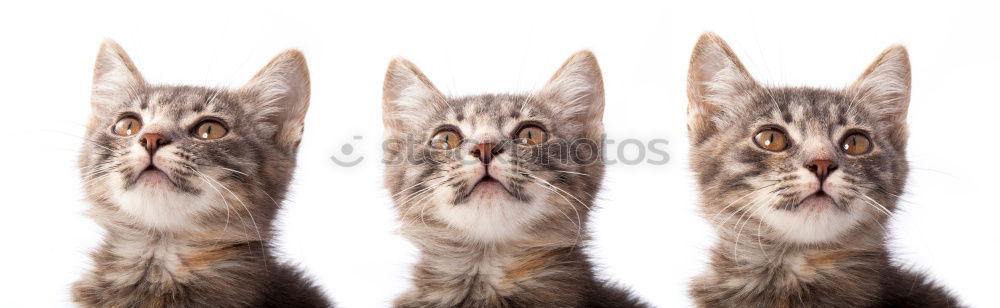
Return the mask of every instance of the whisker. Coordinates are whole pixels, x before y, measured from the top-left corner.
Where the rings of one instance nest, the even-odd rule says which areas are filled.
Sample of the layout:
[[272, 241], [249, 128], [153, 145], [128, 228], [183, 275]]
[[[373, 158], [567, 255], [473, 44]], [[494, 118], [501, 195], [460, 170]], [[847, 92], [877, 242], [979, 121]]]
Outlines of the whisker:
[[582, 201], [578, 198], [572, 194], [556, 186], [545, 180], [535, 176], [529, 173], [521, 173], [528, 176], [534, 179], [541, 181], [549, 186], [562, 192], [566, 194], [574, 199], [581, 205], [590, 210], [590, 207], [588, 206]]
[[[220, 190], [219, 190], [207, 180], [203, 177], [205, 176], [199, 174], [199, 179], [206, 184], [213, 188], [224, 202], [226, 211], [226, 219], [222, 233], [225, 234], [228, 229], [228, 226], [230, 222], [231, 214], [230, 206], [226, 200], [226, 199], [222, 194]], [[243, 222], [242, 216], [238, 216], [243, 224], [245, 229], [245, 222]], [[219, 238], [215, 242], [216, 245], [219, 241]], [[240, 214], [237, 212], [238, 215]], [[249, 240], [249, 238], [246, 239]]]
[[[406, 224], [405, 220], [411, 211], [419, 205], [423, 204], [424, 201], [436, 195], [438, 191], [435, 189], [446, 184], [455, 177], [451, 177], [445, 180], [444, 180], [439, 183], [431, 185], [425, 188], [411, 194], [401, 200], [397, 201], [397, 207], [402, 208], [406, 207], [406, 210], [401, 215], [401, 217], [404, 221], [404, 225]], [[424, 219], [426, 206], [421, 206], [417, 217], [412, 220], [420, 219], [426, 228], [426, 220]], [[428, 180], [425, 183], [432, 180]]]
[[[776, 185], [780, 183], [773, 183], [775, 184], [770, 184], [753, 190], [738, 198], [734, 200], [718, 211], [710, 220], [714, 222], [717, 221], [718, 215], [724, 211], [731, 208], [735, 203], [761, 190], [762, 190]], [[739, 210], [737, 210], [730, 214], [725, 220], [726, 222], [733, 217]]]
[[[879, 227], [884, 231], [882, 232], [888, 233], [888, 230], [878, 221], [877, 217], [873, 217], [873, 219], [872, 219], [875, 223], [879, 225]], [[877, 212], [882, 213], [875, 205], [865, 200], [861, 199], [865, 204], [872, 208], [876, 210]]]
[[261, 185], [262, 185], [258, 180], [250, 178], [248, 174], [243, 172], [222, 166], [218, 166], [200, 165], [201, 166], [217, 168], [236, 173], [242, 175], [250, 181], [244, 182], [254, 186], [259, 191], [265, 194], [272, 202], [276, 207], [281, 207], [276, 201]]
[[[566, 198], [567, 195], [577, 201], [580, 205], [589, 210], [590, 207], [574, 195], [556, 186], [545, 180], [526, 172], [518, 172], [527, 176], [532, 180], [531, 182], [552, 192], [564, 199], [569, 204], [576, 214], [577, 220], [575, 224], [577, 228], [577, 234], [576, 234], [573, 247], [575, 248], [579, 243], [583, 232], [582, 217], [579, 210], [573, 202]], [[561, 213], [568, 219], [569, 219], [568, 215]], [[573, 223], [571, 218], [569, 222]]]
[[399, 195], [409, 190], [418, 186], [434, 180], [446, 177], [447, 176], [441, 176], [433, 177], [429, 179], [419, 182], [408, 187], [400, 190], [400, 191], [390, 196], [393, 199]]
[[[753, 219], [753, 213], [755, 213], [761, 208], [765, 205], [770, 203], [765, 203], [761, 201], [769, 201], [773, 200], [773, 196], [770, 194], [757, 195], [750, 203], [749, 203], [737, 210], [743, 212], [740, 217], [737, 221], [734, 227], [738, 227], [738, 231], [735, 239], [734, 248], [734, 258], [738, 258], [738, 246], [741, 235], [743, 229], [750, 220]], [[751, 216], [747, 216], [747, 220], [740, 227], [740, 221], [742, 221], [744, 216], [748, 214]], [[743, 211], [743, 207], [747, 207], [754, 210]]]
[[91, 139], [86, 136], [83, 136], [71, 133], [56, 130], [46, 129], [45, 128], [44, 132], [56, 133], [76, 138], [80, 139], [84, 141], [89, 142], [99, 147], [109, 151], [114, 152], [115, 150], [108, 147], [96, 141]]
[[521, 170], [536, 172], [553, 172], [571, 174], [585, 176], [591, 176], [588, 174], [579, 172], [563, 170], [544, 170], [538, 169], [540, 170], [530, 169], [525, 168]]
[[876, 205], [877, 205], [880, 210], [884, 212], [887, 216], [892, 216], [892, 213], [884, 206], [879, 203], [875, 200], [868, 196], [862, 193], [858, 192], [858, 195], [872, 202]]
[[576, 209], [572, 204], [572, 202], [560, 193], [552, 189], [547, 187], [536, 181], [531, 181], [531, 183], [535, 184], [545, 189], [549, 190], [562, 198], [568, 203], [570, 204], [577, 214], [577, 222], [575, 222], [562, 210], [557, 208], [562, 215], [572, 224], [576, 227], [577, 230], [575, 238], [573, 248], [579, 243], [580, 237], [582, 233], [582, 222], [579, 213]]
[[193, 168], [188, 168], [191, 170], [202, 175], [206, 178], [214, 182], [231, 194], [242, 206], [250, 218], [251, 222], [258, 237], [264, 262], [265, 271], [268, 271], [267, 264], [267, 259], [266, 250], [263, 239], [258, 226], [256, 223], [251, 211], [250, 211], [248, 206], [243, 202], [244, 201], [230, 189], [222, 183], [217, 180], [211, 178], [206, 176], [199, 171]]

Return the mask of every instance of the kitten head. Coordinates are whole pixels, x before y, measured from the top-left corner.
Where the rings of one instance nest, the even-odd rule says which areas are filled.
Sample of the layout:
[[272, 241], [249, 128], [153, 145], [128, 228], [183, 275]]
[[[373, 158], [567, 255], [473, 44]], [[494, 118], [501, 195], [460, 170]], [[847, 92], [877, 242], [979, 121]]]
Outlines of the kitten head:
[[236, 230], [241, 228], [229, 226], [229, 218], [247, 228], [265, 228], [285, 193], [295, 164], [295, 157], [309, 100], [309, 78], [304, 58], [300, 52], [291, 50], [278, 55], [242, 88], [231, 90], [184, 86], [161, 86], [147, 83], [122, 48], [112, 41], [106, 41], [100, 48], [94, 74], [92, 98], [92, 113], [80, 158], [81, 171], [88, 197], [95, 203], [96, 217], [106, 223], [114, 222], [157, 231], [203, 231], [214, 228]]
[[804, 244], [832, 242], [851, 238], [851, 234], [860, 230], [878, 230], [895, 208], [908, 172], [905, 151], [907, 134], [905, 121], [910, 89], [910, 70], [907, 52], [902, 46], [895, 46], [884, 51], [854, 83], [842, 90], [765, 87], [751, 77], [726, 43], [714, 34], [708, 33], [701, 37], [694, 50], [690, 63], [688, 91], [689, 137], [692, 145], [691, 164], [703, 193], [703, 211], [722, 232], [739, 233], [737, 224], [760, 223], [767, 227], [765, 236], [779, 241]]
[[387, 187], [392, 194], [405, 228], [434, 224], [457, 231], [468, 240], [493, 242], [519, 238], [540, 227], [580, 232], [603, 174], [602, 150], [604, 93], [600, 70], [592, 53], [583, 51], [571, 56], [541, 91], [528, 95], [492, 94], [454, 98], [445, 96], [410, 62], [398, 58], [390, 64], [384, 84], [383, 119], [386, 130]]

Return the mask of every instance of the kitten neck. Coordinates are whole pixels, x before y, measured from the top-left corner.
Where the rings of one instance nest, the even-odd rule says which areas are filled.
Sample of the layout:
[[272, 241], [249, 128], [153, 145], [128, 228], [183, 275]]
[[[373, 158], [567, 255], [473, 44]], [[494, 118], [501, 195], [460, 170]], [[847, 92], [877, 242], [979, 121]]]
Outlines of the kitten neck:
[[[885, 233], [880, 230], [859, 229], [833, 242], [802, 244], [773, 239], [766, 236], [757, 237], [756, 230], [746, 230], [752, 227], [745, 227], [742, 233], [738, 231], [721, 233], [712, 254], [723, 256], [727, 263], [748, 267], [771, 268], [779, 268], [790, 265], [786, 261], [804, 257], [828, 254], [838, 254], [844, 258], [832, 259], [827, 261], [842, 261], [846, 263], [853, 262], [852, 257], [867, 259], [871, 257], [871, 252], [885, 251]], [[840, 262], [829, 263], [835, 266]]]
[[[536, 233], [537, 239], [494, 243], [472, 242], [459, 239], [453, 230], [426, 227], [421, 224], [422, 230], [410, 230], [407, 235], [421, 250], [420, 261], [416, 264], [413, 278], [415, 289], [401, 300], [433, 306], [455, 306], [470, 299], [502, 298], [525, 293], [523, 285], [539, 286], [537, 292], [544, 293], [544, 286], [561, 287], [572, 293], [572, 286], [586, 287], [591, 285], [569, 282], [582, 280], [592, 282], [591, 266], [580, 245], [585, 239], [566, 239], [566, 233], [543, 230]], [[432, 222], [428, 221], [428, 226], [433, 226]]]
[[692, 285], [691, 294], [700, 302], [709, 306], [725, 306], [755, 304], [761, 306], [814, 306], [831, 300], [846, 303], [857, 303], [859, 307], [868, 303], [864, 300], [878, 297], [881, 291], [880, 281], [890, 265], [888, 253], [885, 246], [885, 233], [882, 229], [873, 230], [862, 228], [833, 243], [804, 245], [771, 240], [766, 236], [757, 237], [756, 224], [750, 223], [741, 235], [737, 230], [720, 230], [719, 240], [712, 252], [710, 267], [706, 273], [698, 277]]
[[174, 239], [181, 239], [187, 241], [227, 241], [234, 242], [269, 241], [271, 228], [270, 222], [273, 212], [258, 211], [254, 213], [243, 208], [253, 206], [252, 200], [246, 199], [246, 204], [230, 202], [209, 206], [218, 209], [228, 209], [214, 215], [203, 215], [199, 217], [184, 217], [185, 221], [181, 224], [171, 224], [167, 225], [151, 223], [144, 220], [150, 217], [138, 217], [123, 210], [121, 205], [109, 201], [97, 202], [87, 211], [87, 215], [108, 231], [109, 235], [119, 234], [131, 239], [133, 235], [148, 236], [152, 234]]

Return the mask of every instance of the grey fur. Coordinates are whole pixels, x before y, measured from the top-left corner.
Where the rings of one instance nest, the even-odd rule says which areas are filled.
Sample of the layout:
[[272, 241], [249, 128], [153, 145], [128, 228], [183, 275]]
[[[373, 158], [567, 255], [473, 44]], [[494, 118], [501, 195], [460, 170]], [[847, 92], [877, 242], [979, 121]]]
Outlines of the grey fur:
[[[293, 266], [277, 261], [270, 244], [274, 232], [272, 222], [288, 189], [309, 97], [308, 71], [302, 54], [294, 49], [280, 54], [242, 89], [232, 90], [184, 86], [151, 85], [145, 81], [124, 51], [115, 42], [107, 41], [101, 47], [94, 75], [93, 112], [79, 160], [85, 190], [91, 203], [90, 216], [107, 231], [104, 243], [92, 253], [95, 268], [73, 285], [73, 300], [81, 306], [94, 307], [326, 307], [331, 305], [318, 288]], [[207, 117], [226, 123], [230, 133], [216, 140], [200, 140], [192, 136], [192, 127]], [[134, 136], [121, 136], [112, 132], [112, 127], [125, 114], [141, 118], [145, 125]], [[154, 160], [172, 184], [148, 184], [139, 180], [141, 172]], [[166, 142], [151, 155], [140, 143], [140, 135], [158, 132]]]
[[[885, 225], [896, 208], [909, 171], [906, 159], [906, 110], [909, 102], [910, 74], [908, 55], [903, 47], [895, 46], [886, 50], [855, 83], [842, 90], [765, 87], [754, 81], [725, 42], [709, 32], [701, 37], [693, 52], [689, 74], [689, 133], [691, 144], [691, 165], [701, 189], [702, 213], [713, 223], [720, 238], [712, 251], [709, 269], [692, 282], [690, 293], [701, 307], [958, 307], [956, 298], [918, 273], [894, 265], [887, 251]], [[805, 197], [813, 193], [819, 178], [808, 170], [808, 162], [818, 159], [830, 160], [839, 166], [827, 176], [824, 186], [835, 205], [822, 211], [800, 206]], [[791, 141], [786, 151], [772, 152], [756, 146], [752, 138], [760, 129], [771, 126], [784, 130]], [[837, 148], [844, 135], [853, 132], [864, 132], [871, 138], [874, 149], [861, 155], [849, 155]]]
[[[627, 292], [595, 277], [593, 266], [583, 251], [587, 241], [586, 224], [603, 176], [603, 163], [600, 159], [603, 129], [601, 123], [604, 101], [603, 86], [596, 60], [590, 52], [582, 51], [570, 58], [543, 90], [531, 95], [492, 94], [454, 98], [443, 96], [411, 62], [399, 59], [393, 61], [386, 75], [383, 117], [390, 143], [386, 150], [386, 186], [392, 194], [402, 223], [402, 233], [420, 249], [421, 256], [413, 272], [413, 288], [394, 301], [396, 307], [645, 307], [643, 303]], [[470, 194], [480, 177], [477, 173], [487, 170], [507, 187], [507, 197], [475, 197]], [[454, 150], [432, 149], [426, 144], [441, 127], [448, 127], [461, 133], [467, 141]], [[525, 122], [547, 129], [548, 141], [535, 145], [512, 144], [513, 136]], [[491, 143], [500, 146], [495, 162], [481, 165], [471, 150], [479, 143]]]

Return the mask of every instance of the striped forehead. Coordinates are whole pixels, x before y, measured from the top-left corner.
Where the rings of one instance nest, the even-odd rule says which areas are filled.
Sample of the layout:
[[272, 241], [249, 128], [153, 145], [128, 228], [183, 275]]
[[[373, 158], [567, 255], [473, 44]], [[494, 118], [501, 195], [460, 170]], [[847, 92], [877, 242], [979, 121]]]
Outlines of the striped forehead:
[[189, 87], [161, 87], [155, 88], [139, 99], [139, 110], [142, 114], [162, 119], [169, 119], [173, 121], [182, 121], [186, 116], [200, 114], [232, 114], [236, 106], [230, 101], [229, 96], [223, 91], [205, 88]]
[[759, 115], [758, 119], [766, 119], [775, 124], [779, 124], [791, 130], [796, 130], [801, 134], [827, 134], [832, 127], [840, 127], [864, 123], [864, 119], [858, 111], [856, 106], [852, 106], [849, 99], [841, 93], [821, 90], [796, 88], [785, 88], [783, 89], [771, 89], [759, 96], [756, 104], [762, 111]]
[[523, 121], [543, 117], [546, 113], [535, 99], [526, 95], [481, 95], [477, 96], [463, 97], [449, 100], [449, 106], [447, 120], [456, 122], [465, 128], [494, 128], [502, 131], [509, 129]]

